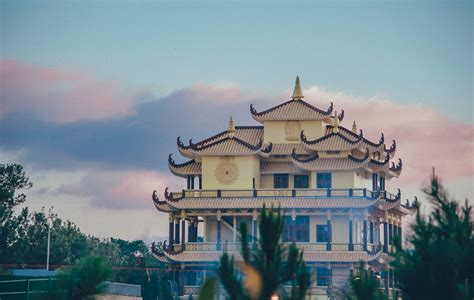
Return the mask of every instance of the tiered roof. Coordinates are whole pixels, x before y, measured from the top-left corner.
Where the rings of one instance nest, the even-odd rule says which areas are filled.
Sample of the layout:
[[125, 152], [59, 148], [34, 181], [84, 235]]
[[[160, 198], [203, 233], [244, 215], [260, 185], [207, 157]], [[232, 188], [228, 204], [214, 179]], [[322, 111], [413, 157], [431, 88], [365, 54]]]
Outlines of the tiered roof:
[[294, 151], [291, 157], [294, 164], [300, 168], [305, 170], [312, 171], [333, 171], [352, 170], [356, 170], [361, 168], [365, 168], [370, 162], [369, 157], [369, 152], [367, 151], [365, 155], [362, 159], [357, 158], [350, 154], [347, 155], [347, 157], [327, 158], [320, 158], [317, 152], [313, 157], [305, 159], [299, 159], [296, 153]]
[[322, 120], [329, 122], [332, 118], [331, 114], [333, 109], [333, 105], [332, 101], [329, 107], [326, 111], [321, 110], [306, 102], [302, 100], [295, 100], [293, 99], [271, 108], [263, 111], [259, 112], [250, 104], [250, 111], [254, 119], [258, 122], [263, 123], [264, 121], [287, 120], [311, 120], [315, 121]]
[[[395, 156], [396, 146], [395, 140], [389, 148], [384, 144], [385, 138], [382, 132], [379, 142], [372, 142], [364, 137], [362, 130], [358, 131], [355, 121], [351, 130], [339, 125], [344, 117], [344, 110], [339, 114], [333, 112], [333, 102], [327, 110], [321, 110], [302, 100], [303, 96], [298, 77], [297, 79], [294, 92], [291, 100], [266, 110], [258, 112], [251, 106], [252, 117], [259, 122], [274, 120], [318, 120], [327, 123], [325, 134], [321, 137], [312, 140], [308, 139], [303, 130], [300, 135], [300, 141], [291, 143], [272, 143], [268, 141], [263, 144], [264, 126], [235, 126], [232, 118], [229, 122], [228, 130], [222, 132], [196, 143], [190, 140], [188, 145], [184, 145], [179, 136], [177, 142], [179, 152], [192, 160], [181, 164], [177, 164], [170, 158], [169, 166], [172, 173], [178, 176], [196, 175], [201, 173], [201, 156], [239, 156], [258, 155], [264, 158], [270, 157], [283, 159], [284, 161], [277, 163], [261, 159], [261, 174], [284, 173], [296, 174], [306, 171], [338, 171], [364, 169], [370, 172], [384, 173], [387, 179], [400, 176], [402, 168], [401, 159], [397, 165], [389, 161]], [[336, 154], [334, 157], [318, 154], [322, 152]], [[337, 152], [349, 153], [342, 157]]]

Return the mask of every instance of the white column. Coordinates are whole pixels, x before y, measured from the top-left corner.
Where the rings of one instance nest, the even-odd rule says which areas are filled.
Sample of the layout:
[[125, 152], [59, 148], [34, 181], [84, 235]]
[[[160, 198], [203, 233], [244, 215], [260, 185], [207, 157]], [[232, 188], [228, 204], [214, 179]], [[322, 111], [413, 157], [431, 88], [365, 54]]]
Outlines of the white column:
[[237, 230], [236, 228], [237, 226], [236, 217], [234, 214], [233, 219], [233, 242], [236, 243], [236, 234]]

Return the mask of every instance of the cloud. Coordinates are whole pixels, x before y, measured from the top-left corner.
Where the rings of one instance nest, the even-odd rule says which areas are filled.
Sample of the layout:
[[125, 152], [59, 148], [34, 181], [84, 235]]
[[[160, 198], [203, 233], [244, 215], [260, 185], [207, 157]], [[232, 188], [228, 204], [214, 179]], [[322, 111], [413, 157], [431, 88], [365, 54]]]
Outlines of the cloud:
[[318, 103], [326, 102], [328, 98], [335, 102], [336, 108], [344, 108], [346, 117], [343, 125], [350, 128], [352, 121], [356, 120], [358, 127], [364, 129], [364, 135], [370, 137], [374, 141], [378, 141], [381, 132], [384, 132], [388, 145], [393, 138], [397, 141], [397, 151], [396, 156], [402, 158], [404, 163], [402, 174], [398, 182], [404, 184], [415, 182], [420, 182], [428, 177], [433, 166], [444, 179], [453, 179], [468, 176], [474, 176], [474, 128], [473, 124], [455, 122], [447, 118], [445, 114], [420, 104], [400, 104], [390, 100], [383, 96], [376, 96], [369, 98], [354, 97], [343, 92], [333, 92], [317, 86], [313, 86], [305, 91], [306, 98]]
[[85, 175], [78, 181], [70, 184], [63, 184], [50, 192], [57, 197], [63, 195], [69, 195], [78, 196], [88, 200], [91, 206], [100, 208], [117, 209], [141, 209], [145, 208], [154, 209], [151, 199], [152, 190], [157, 190], [157, 194], [162, 198], [162, 194], [166, 187], [176, 190], [181, 188], [182, 180], [157, 172], [142, 170], [128, 170], [124, 171], [98, 170], [93, 169], [87, 171]]
[[102, 78], [91, 72], [87, 72], [66, 66], [52, 67], [45, 67], [29, 64], [16, 60], [0, 60], [0, 119], [4, 119], [9, 115], [16, 113], [28, 113], [40, 120], [57, 123], [69, 123], [81, 121], [90, 121], [119, 118], [134, 114], [134, 103], [138, 97], [145, 92], [127, 87], [116, 81]]

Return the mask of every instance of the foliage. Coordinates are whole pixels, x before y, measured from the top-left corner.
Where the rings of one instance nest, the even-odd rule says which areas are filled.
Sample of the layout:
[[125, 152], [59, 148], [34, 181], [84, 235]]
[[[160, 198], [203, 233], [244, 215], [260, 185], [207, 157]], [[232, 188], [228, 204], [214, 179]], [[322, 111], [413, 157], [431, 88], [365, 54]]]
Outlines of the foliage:
[[447, 192], [444, 188], [438, 177], [433, 174], [430, 187], [424, 188], [424, 192], [434, 206], [434, 209], [428, 218], [423, 217], [418, 209], [415, 222], [411, 227], [412, 233], [409, 239], [415, 250], [403, 250], [398, 246], [393, 265], [398, 273], [400, 285], [404, 298], [409, 299], [472, 299], [474, 295], [473, 283], [474, 277], [474, 257], [473, 222], [471, 218], [472, 208], [466, 201], [463, 207], [454, 200], [450, 200]]
[[347, 282], [349, 286], [342, 286], [336, 289], [334, 297], [335, 299], [354, 300], [381, 300], [386, 298], [383, 292], [380, 288], [380, 281], [369, 271], [365, 269], [366, 265], [362, 260], [356, 273], [350, 276]]
[[[234, 258], [225, 253], [221, 257], [218, 272], [218, 276], [229, 298], [233, 300], [248, 299], [256, 299], [269, 300], [273, 294], [279, 293], [285, 298], [296, 300], [305, 298], [306, 292], [310, 285], [310, 275], [303, 259], [303, 254], [294, 243], [287, 247], [280, 243], [280, 238], [283, 228], [283, 218], [279, 209], [275, 212], [273, 208], [268, 210], [264, 207], [261, 213], [259, 225], [260, 237], [255, 249], [251, 249], [249, 242], [249, 237], [246, 224], [242, 223], [240, 227], [242, 242], [241, 254], [244, 262], [239, 266], [235, 263]], [[291, 284], [291, 294], [286, 296], [282, 288], [284, 284]], [[205, 283], [207, 289], [209, 284]]]
[[24, 171], [22, 166], [17, 164], [0, 164], [0, 257], [6, 257], [8, 253], [7, 249], [15, 239], [17, 224], [24, 222], [24, 218], [28, 213], [24, 209], [18, 217], [14, 216], [14, 208], [25, 202], [26, 198], [25, 193], [17, 194], [19, 190], [32, 188], [32, 184], [29, 180]]
[[67, 299], [87, 299], [95, 295], [105, 292], [107, 285], [106, 281], [110, 278], [111, 272], [111, 267], [102, 257], [96, 256], [88, 256], [81, 261], [79, 267], [74, 267], [61, 272], [60, 275], [60, 284], [63, 289], [67, 291]]

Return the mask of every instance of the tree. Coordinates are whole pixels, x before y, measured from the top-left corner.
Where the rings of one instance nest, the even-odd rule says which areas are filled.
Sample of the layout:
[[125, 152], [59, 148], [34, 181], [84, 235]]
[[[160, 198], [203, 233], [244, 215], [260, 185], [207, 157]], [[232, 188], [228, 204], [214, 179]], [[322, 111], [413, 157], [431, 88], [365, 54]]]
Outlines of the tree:
[[437, 176], [433, 174], [431, 178], [431, 185], [423, 189], [434, 208], [428, 218], [423, 217], [418, 209], [415, 223], [411, 226], [412, 232], [408, 239], [414, 249], [402, 250], [399, 245], [395, 254], [393, 265], [397, 271], [401, 289], [405, 299], [472, 299], [474, 295], [473, 283], [474, 277], [474, 255], [473, 222], [471, 218], [472, 207], [467, 202], [462, 206], [455, 200], [450, 200], [447, 192]]
[[[283, 218], [279, 209], [275, 212], [273, 208], [268, 210], [264, 207], [261, 213], [259, 226], [260, 236], [256, 249], [250, 250], [249, 237], [246, 224], [242, 222], [240, 229], [242, 239], [241, 254], [243, 261], [239, 266], [231, 255], [224, 253], [221, 258], [217, 274], [229, 298], [233, 300], [248, 299], [256, 299], [269, 300], [273, 294], [279, 293], [283, 298], [295, 300], [304, 299], [307, 291], [311, 283], [310, 274], [303, 259], [303, 254], [294, 243], [288, 247], [280, 242], [283, 226]], [[204, 284], [202, 293], [211, 293], [213, 282], [212, 278], [209, 283]], [[284, 284], [291, 284], [291, 291], [288, 296], [282, 288]]]
[[20, 218], [14, 217], [14, 208], [25, 202], [26, 198], [25, 193], [18, 194], [19, 190], [32, 188], [32, 184], [29, 180], [24, 171], [22, 166], [17, 164], [0, 164], [0, 257], [3, 258], [7, 257], [9, 251], [8, 250], [15, 238], [17, 233], [16, 231], [18, 224], [24, 221], [23, 217], [29, 213], [25, 209], [20, 213]]
[[366, 262], [361, 261], [358, 268], [357, 272], [349, 277], [347, 284], [336, 289], [334, 297], [335, 299], [354, 300], [380, 300], [387, 299], [380, 288], [380, 282], [370, 271], [366, 270]]
[[79, 300], [88, 299], [95, 295], [105, 292], [107, 288], [107, 284], [106, 281], [110, 278], [111, 272], [111, 268], [104, 258], [97, 256], [88, 256], [82, 260], [79, 267], [75, 267], [65, 270], [60, 273], [60, 286], [62, 289], [67, 291], [67, 299]]

